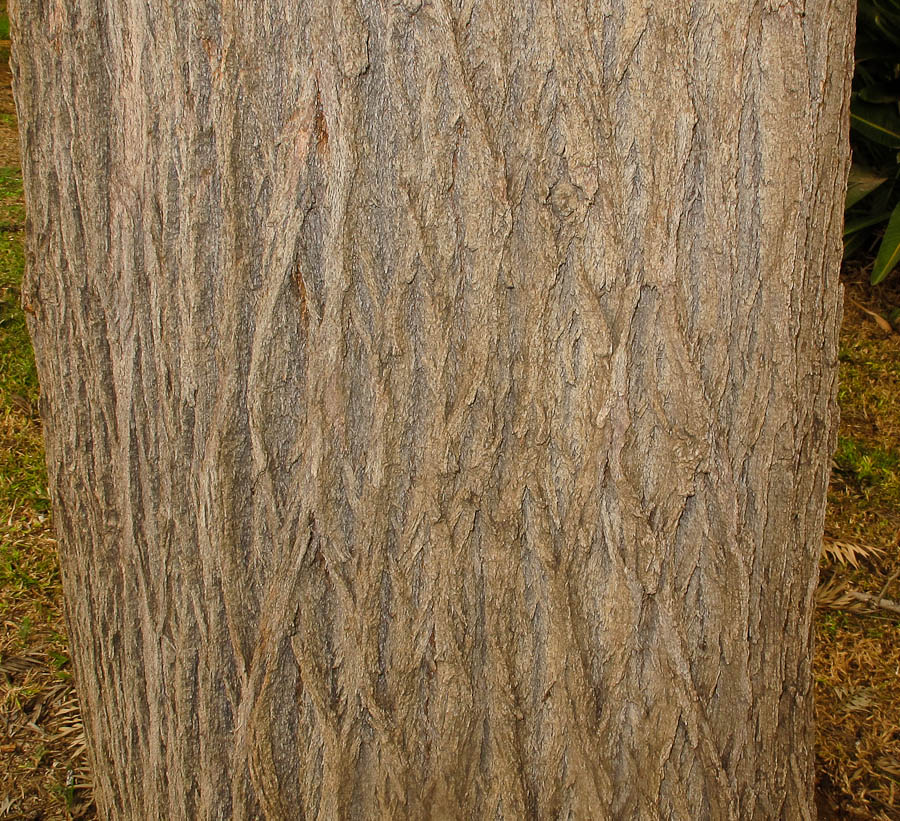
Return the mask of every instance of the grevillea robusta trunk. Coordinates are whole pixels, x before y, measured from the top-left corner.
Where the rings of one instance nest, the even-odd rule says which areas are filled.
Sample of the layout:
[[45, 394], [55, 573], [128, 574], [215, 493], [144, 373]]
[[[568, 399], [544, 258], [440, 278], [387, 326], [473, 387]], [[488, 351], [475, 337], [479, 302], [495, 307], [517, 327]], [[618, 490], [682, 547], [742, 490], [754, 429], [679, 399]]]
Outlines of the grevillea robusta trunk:
[[812, 811], [811, 615], [836, 414], [834, 399], [853, 17], [852, 0], [748, 3], [719, 0], [372, 0], [217, 2], [11, 0], [14, 72], [28, 213], [25, 302], [39, 366], [49, 472], [74, 661], [101, 816], [112, 819], [805, 819]]

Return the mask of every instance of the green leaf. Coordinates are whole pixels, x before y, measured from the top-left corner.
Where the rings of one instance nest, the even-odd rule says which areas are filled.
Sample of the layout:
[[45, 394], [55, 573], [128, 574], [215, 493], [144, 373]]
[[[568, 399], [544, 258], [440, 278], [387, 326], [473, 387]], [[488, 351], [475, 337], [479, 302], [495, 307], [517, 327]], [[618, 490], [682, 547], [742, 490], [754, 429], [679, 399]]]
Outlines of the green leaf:
[[878, 105], [865, 103], [856, 98], [851, 104], [851, 126], [861, 134], [874, 142], [892, 147], [900, 147], [900, 117], [894, 105]]
[[866, 234], [860, 232], [856, 232], [845, 239], [844, 244], [844, 258], [846, 259], [850, 258], [861, 248], [866, 237]]
[[862, 39], [858, 39], [855, 51], [855, 62], [860, 63], [867, 62], [873, 60], [878, 60], [892, 64], [897, 61], [897, 52], [895, 48], [884, 44], [880, 38], [873, 38], [871, 42], [864, 43]]
[[900, 262], [900, 204], [894, 208], [889, 220], [872, 270], [871, 283], [876, 286], [887, 277]]
[[850, 208], [889, 179], [857, 164], [853, 164], [850, 169], [845, 204], [845, 208]]
[[880, 12], [874, 19], [875, 25], [886, 38], [896, 44], [900, 44], [900, 39], [897, 35], [897, 31], [900, 26], [900, 20], [894, 15], [888, 15]]
[[875, 24], [881, 28], [890, 36], [897, 36], [897, 30], [900, 29], [900, 6], [895, 2], [876, 2], [872, 4], [872, 19]]
[[859, 94], [859, 98], [866, 102], [875, 104], [896, 103], [900, 98], [900, 90], [895, 85], [884, 83], [876, 84], [860, 89]]
[[884, 212], [879, 214], [852, 219], [845, 222], [843, 236], [847, 237], [864, 229], [885, 221], [891, 216], [890, 212]]

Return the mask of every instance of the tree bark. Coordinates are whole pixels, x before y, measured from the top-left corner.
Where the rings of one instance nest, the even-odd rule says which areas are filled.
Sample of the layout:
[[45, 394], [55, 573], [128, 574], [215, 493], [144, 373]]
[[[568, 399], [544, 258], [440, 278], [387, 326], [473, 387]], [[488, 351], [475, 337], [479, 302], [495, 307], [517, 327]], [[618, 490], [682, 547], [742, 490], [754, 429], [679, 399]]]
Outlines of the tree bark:
[[47, 456], [74, 661], [101, 816], [116, 819], [804, 819], [812, 817], [811, 621], [830, 455], [834, 441], [840, 255], [854, 5], [851, 0], [793, 2], [494, 0], [267, 0], [255, 3], [14, 0], [13, 62], [29, 220], [25, 299], [41, 377]]

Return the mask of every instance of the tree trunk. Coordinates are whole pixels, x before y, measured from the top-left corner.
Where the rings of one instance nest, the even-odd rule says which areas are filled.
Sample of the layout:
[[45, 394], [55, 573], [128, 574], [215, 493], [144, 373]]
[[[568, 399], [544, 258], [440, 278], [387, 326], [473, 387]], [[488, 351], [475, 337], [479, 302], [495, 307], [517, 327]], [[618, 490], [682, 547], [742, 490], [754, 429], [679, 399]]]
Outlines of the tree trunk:
[[29, 218], [25, 304], [37, 354], [50, 479], [75, 667], [101, 815], [113, 819], [798, 819], [812, 816], [811, 618], [836, 413], [834, 400], [853, 12], [852, 0], [750, 3], [717, 1], [371, 0], [158, 3], [14, 0], [13, 60]]

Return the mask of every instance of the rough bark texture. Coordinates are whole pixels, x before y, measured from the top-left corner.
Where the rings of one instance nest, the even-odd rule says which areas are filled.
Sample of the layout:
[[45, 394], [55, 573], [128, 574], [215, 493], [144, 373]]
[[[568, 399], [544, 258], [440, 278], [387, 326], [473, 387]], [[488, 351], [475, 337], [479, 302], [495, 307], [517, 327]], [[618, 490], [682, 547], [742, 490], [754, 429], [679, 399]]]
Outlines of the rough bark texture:
[[38, 358], [49, 467], [72, 644], [101, 814], [110, 819], [795, 819], [812, 817], [810, 626], [835, 412], [834, 406], [853, 0], [597, 0], [372, 0], [216, 2], [14, 0], [14, 65], [29, 216], [26, 303]]

